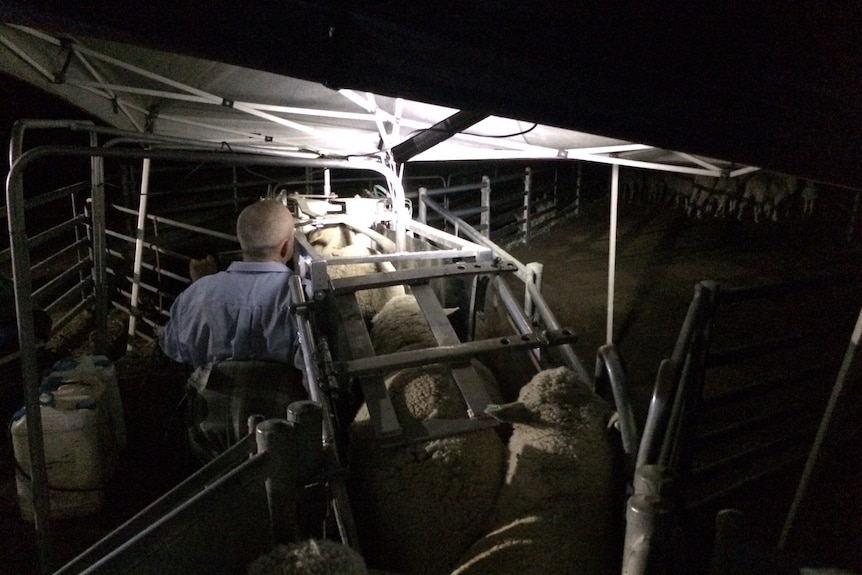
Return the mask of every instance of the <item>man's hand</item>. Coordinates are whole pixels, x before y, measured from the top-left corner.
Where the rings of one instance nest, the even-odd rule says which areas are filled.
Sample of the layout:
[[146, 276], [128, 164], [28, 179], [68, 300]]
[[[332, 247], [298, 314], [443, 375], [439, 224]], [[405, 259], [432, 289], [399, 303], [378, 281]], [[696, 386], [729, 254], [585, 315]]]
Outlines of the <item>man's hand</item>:
[[214, 274], [219, 271], [217, 262], [214, 256], [210, 254], [204, 259], [198, 259], [192, 258], [189, 263], [189, 275], [193, 283], [202, 277]]

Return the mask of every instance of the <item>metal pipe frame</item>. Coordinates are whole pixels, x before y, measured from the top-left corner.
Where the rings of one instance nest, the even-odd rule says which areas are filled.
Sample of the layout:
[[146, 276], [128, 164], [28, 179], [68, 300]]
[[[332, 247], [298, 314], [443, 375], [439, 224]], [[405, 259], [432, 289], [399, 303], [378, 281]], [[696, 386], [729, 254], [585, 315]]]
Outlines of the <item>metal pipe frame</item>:
[[681, 367], [678, 386], [668, 422], [668, 428], [659, 458], [659, 464], [669, 468], [688, 465], [690, 454], [690, 446], [694, 440], [695, 414], [700, 399], [707, 354], [709, 348], [712, 322], [715, 310], [718, 288], [714, 281], [702, 281], [697, 284], [691, 310], [692, 320], [690, 332], [680, 338], [688, 342], [685, 348], [681, 348], [679, 341], [674, 353], [679, 353], [677, 364]]
[[524, 182], [523, 209], [523, 214], [521, 226], [525, 244], [528, 244], [531, 238], [531, 214], [532, 200], [531, 171], [529, 167], [525, 169]]
[[[522, 281], [526, 281], [529, 276], [526, 266], [520, 262], [471, 226], [455, 216], [448, 210], [435, 201], [426, 197], [425, 200], [426, 205], [439, 214], [452, 225], [457, 226], [462, 233], [471, 241], [479, 245], [490, 249], [493, 256], [514, 262], [518, 269], [518, 276]], [[409, 225], [409, 229], [413, 229], [418, 222], [413, 222]], [[434, 228], [430, 228], [440, 234], [444, 233]]]
[[[531, 300], [547, 328], [552, 331], [560, 329], [560, 325], [535, 284], [530, 280], [532, 273], [527, 267], [496, 244], [462, 220], [456, 218], [449, 212], [430, 198], [426, 198], [427, 205], [442, 215], [452, 223], [457, 223], [464, 234], [471, 240], [490, 249], [492, 254], [497, 257], [512, 262], [518, 270], [516, 275], [525, 284], [525, 289], [529, 291]], [[591, 382], [591, 377], [570, 345], [563, 345], [559, 347], [563, 354], [566, 364], [572, 369], [577, 372], [584, 382]]]
[[341, 374], [356, 376], [376, 374], [407, 367], [413, 367], [444, 362], [455, 362], [459, 360], [467, 360], [481, 353], [506, 349], [525, 349], [565, 344], [577, 341], [577, 336], [572, 329], [564, 328], [559, 330], [547, 330], [539, 334], [524, 334], [498, 337], [450, 345], [441, 345], [431, 348], [393, 353], [382, 356], [362, 358], [336, 363], [335, 368]]
[[606, 343], [609, 344], [613, 343], [613, 329], [614, 307], [616, 250], [618, 206], [619, 190], [619, 165], [613, 164], [611, 174], [610, 201], [609, 250], [608, 263], [607, 303], [606, 318]]
[[[180, 221], [150, 214], [145, 214], [145, 218], [150, 221], [157, 224], [163, 224], [180, 229], [194, 232], [220, 239], [237, 242], [236, 236], [185, 223]], [[140, 211], [113, 204], [109, 207], [119, 212], [139, 217]]]
[[254, 434], [250, 433], [229, 448], [222, 454], [205, 465], [168, 492], [157, 499], [95, 544], [87, 549], [55, 573], [55, 575], [70, 575], [77, 574], [140, 533], [149, 525], [200, 491], [253, 454], [256, 448], [256, 439]]
[[[507, 312], [508, 316], [520, 334], [530, 334], [533, 330], [533, 325], [524, 312], [518, 304], [505, 281], [502, 277], [497, 276], [492, 279], [492, 284], [502, 303]], [[542, 364], [542, 360], [539, 348], [533, 348], [529, 350], [530, 357], [536, 369], [541, 369]]]
[[[36, 355], [30, 253], [25, 229], [24, 172], [30, 164], [50, 157], [91, 159], [94, 228], [93, 245], [94, 268], [93, 273], [98, 331], [107, 332], [107, 298], [104, 257], [106, 252], [104, 241], [105, 216], [102, 165], [104, 159], [142, 159], [221, 163], [229, 165], [250, 164], [289, 167], [317, 166], [321, 168], [362, 169], [377, 172], [385, 177], [396, 192], [396, 243], [403, 252], [406, 230], [403, 185], [392, 170], [376, 162], [350, 162], [339, 159], [302, 159], [272, 155], [153, 149], [148, 150], [95, 147], [95, 141], [98, 134], [130, 135], [120, 130], [98, 128], [88, 121], [17, 121], [13, 127], [10, 145], [10, 168], [6, 185], [8, 223], [10, 236], [10, 248], [14, 279], [22, 376], [25, 390], [25, 406], [30, 414], [40, 413], [38, 398], [39, 372]], [[35, 525], [41, 567], [46, 574], [51, 569], [50, 516], [41, 417], [32, 417], [28, 427], [28, 439], [31, 458]], [[82, 130], [89, 138], [90, 146], [42, 146], [23, 152], [23, 136], [28, 129], [61, 129]]]
[[323, 340], [319, 348], [314, 336], [310, 320], [311, 310], [305, 296], [301, 278], [294, 274], [289, 279], [291, 301], [297, 324], [297, 330], [301, 357], [296, 359], [301, 362], [304, 375], [304, 381], [311, 401], [320, 406], [321, 438], [327, 469], [332, 476], [330, 480], [333, 496], [331, 501], [342, 543], [358, 550], [359, 541], [348, 498], [346, 486], [341, 476], [343, 469], [339, 447], [336, 443], [336, 434], [329, 397], [321, 386], [321, 376], [327, 378], [326, 385], [331, 388], [330, 374], [322, 373], [318, 361], [323, 360], [325, 365], [331, 365], [327, 344]]
[[814, 472], [822, 447], [828, 436], [838, 403], [843, 396], [847, 378], [853, 367], [857, 352], [862, 342], [862, 308], [854, 328], [837, 377], [828, 401], [827, 406], [806, 463], [791, 505], [782, 528], [778, 545], [779, 549], [784, 547], [792, 530], [798, 512], [805, 498], [809, 482]]
[[129, 315], [128, 328], [129, 342], [127, 346], [127, 351], [131, 351], [131, 339], [136, 331], [136, 318], [138, 314], [138, 305], [143, 257], [143, 249], [149, 192], [150, 158], [144, 158], [142, 162], [140, 191], [139, 196], [139, 207], [137, 215], [136, 232], [134, 247], [133, 275], [130, 299], [130, 309], [134, 312]]
[[619, 428], [621, 436], [623, 450], [626, 455], [627, 467], [627, 475], [632, 476], [636, 468], [637, 452], [639, 440], [636, 421], [629, 394], [627, 379], [618, 350], [614, 344], [605, 344], [598, 349], [595, 380], [600, 381], [603, 375], [607, 374], [607, 382], [611, 390], [615, 407], [619, 417]]
[[[262, 483], [267, 480], [273, 466], [273, 460], [276, 455], [275, 450], [256, 454], [214, 481], [192, 498], [185, 500], [145, 527], [136, 535], [93, 563], [89, 568], [75, 573], [89, 574], [100, 573], [119, 573], [125, 571], [132, 571], [131, 566], [140, 563], [143, 554], [150, 562], [164, 568], [167, 561], [176, 571], [184, 571], [193, 567], [201, 568], [202, 553], [200, 549], [193, 557], [189, 545], [158, 545], [162, 532], [181, 531], [184, 527], [205, 526], [201, 524], [200, 516], [209, 517], [209, 524], [218, 524], [217, 529], [232, 528], [236, 532], [237, 526], [227, 522], [212, 522], [213, 518], [226, 513], [228, 503], [236, 504], [238, 494], [244, 494], [243, 488], [251, 484]], [[235, 558], [227, 557], [223, 546], [214, 547], [204, 542], [200, 543], [206, 546], [207, 557], [212, 557], [215, 551], [221, 551], [218, 555], [224, 560]], [[214, 565], [208, 562], [206, 572], [212, 572]], [[160, 550], [159, 557], [152, 557], [155, 549]], [[187, 564], [183, 566], [178, 565], [180, 558]], [[245, 516], [252, 522], [250, 513]], [[224, 570], [226, 565], [220, 565]]]

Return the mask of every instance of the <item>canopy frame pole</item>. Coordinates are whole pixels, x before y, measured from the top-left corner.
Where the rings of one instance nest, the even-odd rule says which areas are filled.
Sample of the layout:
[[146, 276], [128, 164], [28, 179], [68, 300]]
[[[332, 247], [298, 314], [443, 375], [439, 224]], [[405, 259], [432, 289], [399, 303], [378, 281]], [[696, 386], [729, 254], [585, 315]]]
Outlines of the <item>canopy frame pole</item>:
[[[95, 295], [95, 341], [97, 353], [102, 354], [107, 353], [108, 339], [108, 311], [107, 272], [106, 257], [107, 253], [106, 232], [106, 220], [104, 166], [104, 159], [99, 156], [92, 156], [90, 160], [91, 178], [91, 212], [92, 240], [91, 255], [93, 263], [92, 276]], [[96, 149], [99, 145], [97, 133], [89, 132], [90, 147]]]
[[606, 344], [613, 344], [613, 337], [614, 297], [616, 249], [617, 222], [618, 208], [619, 174], [619, 164], [613, 164], [611, 174], [610, 201], [609, 253], [608, 260], [607, 316], [606, 329]]
[[127, 351], [131, 351], [136, 328], [137, 310], [141, 280], [141, 274], [143, 254], [143, 247], [147, 215], [147, 207], [149, 182], [151, 159], [147, 157], [142, 160], [140, 193], [138, 215], [136, 230], [133, 270], [133, 282], [131, 287], [129, 324], [128, 329], [129, 340], [127, 346]]

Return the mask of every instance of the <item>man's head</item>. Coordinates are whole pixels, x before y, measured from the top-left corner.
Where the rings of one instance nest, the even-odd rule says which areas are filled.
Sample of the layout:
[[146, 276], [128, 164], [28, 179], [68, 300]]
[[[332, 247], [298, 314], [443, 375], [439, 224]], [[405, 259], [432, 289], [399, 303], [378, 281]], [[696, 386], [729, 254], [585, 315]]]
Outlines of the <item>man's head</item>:
[[294, 244], [294, 221], [291, 213], [281, 202], [274, 200], [261, 200], [250, 205], [241, 212], [237, 220], [237, 234], [242, 251], [244, 261], [278, 261], [286, 264], [292, 256]]

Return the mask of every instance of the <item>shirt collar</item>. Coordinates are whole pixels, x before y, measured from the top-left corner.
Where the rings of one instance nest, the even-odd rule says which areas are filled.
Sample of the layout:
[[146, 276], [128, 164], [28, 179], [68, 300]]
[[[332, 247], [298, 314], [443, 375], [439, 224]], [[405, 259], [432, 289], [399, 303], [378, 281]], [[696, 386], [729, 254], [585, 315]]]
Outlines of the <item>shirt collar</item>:
[[273, 261], [261, 262], [254, 262], [237, 261], [230, 263], [226, 272], [252, 273], [261, 272], [270, 272], [289, 273], [290, 269], [285, 265], [281, 263]]

